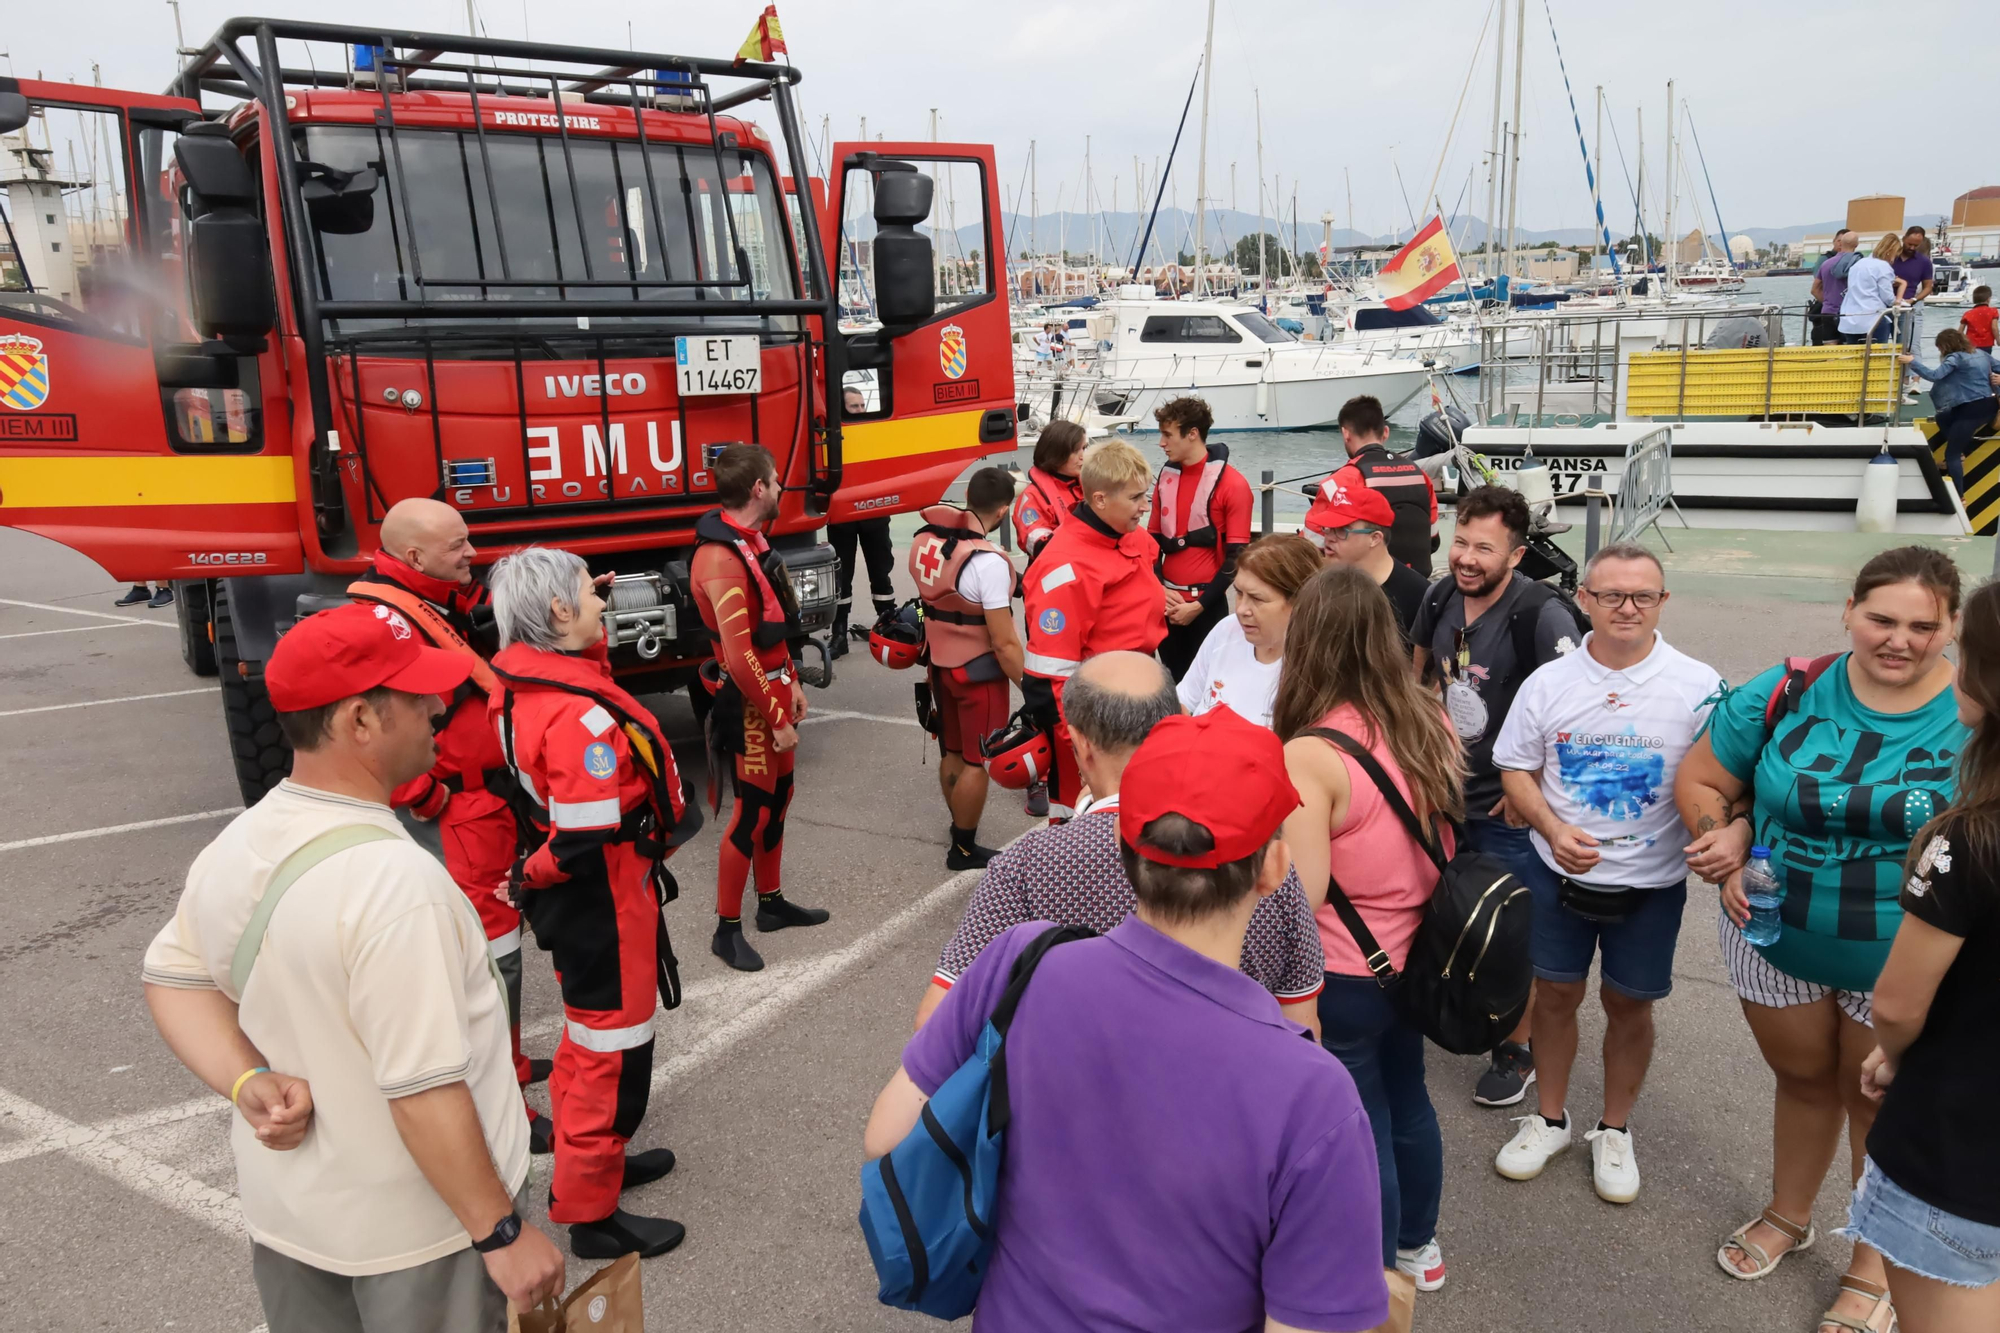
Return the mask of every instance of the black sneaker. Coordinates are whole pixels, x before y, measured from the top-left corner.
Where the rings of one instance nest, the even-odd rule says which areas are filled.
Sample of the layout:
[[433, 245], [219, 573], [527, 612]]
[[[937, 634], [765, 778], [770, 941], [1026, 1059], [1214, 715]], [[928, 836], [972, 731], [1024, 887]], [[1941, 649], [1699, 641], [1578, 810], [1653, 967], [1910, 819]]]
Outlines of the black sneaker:
[[677, 1221], [641, 1216], [617, 1209], [609, 1217], [597, 1222], [571, 1225], [570, 1232], [572, 1252], [580, 1259], [613, 1259], [628, 1253], [636, 1253], [642, 1258], [654, 1257], [673, 1249], [685, 1239], [685, 1227]]
[[172, 605], [174, 601], [174, 594], [170, 585], [163, 584], [152, 595], [147, 604], [150, 609], [160, 609]]
[[530, 1153], [535, 1156], [550, 1155], [553, 1151], [553, 1121], [547, 1116], [536, 1114], [529, 1119]]
[[672, 1172], [676, 1164], [675, 1154], [669, 1149], [658, 1148], [625, 1155], [621, 1189], [632, 1189], [657, 1181]]
[[740, 922], [719, 922], [711, 943], [711, 952], [735, 970], [749, 972], [761, 971], [764, 965], [761, 957], [745, 938]]
[[947, 869], [953, 871], [961, 871], [969, 869], [983, 869], [997, 853], [996, 849], [986, 847], [973, 843], [964, 848], [954, 844], [949, 847], [947, 857]]
[[783, 897], [782, 892], [759, 896], [756, 923], [758, 930], [766, 933], [790, 927], [802, 927], [820, 925], [830, 919], [830, 912], [824, 909], [807, 908], [793, 903]]
[[529, 1070], [529, 1076], [525, 1086], [531, 1086], [546, 1082], [552, 1075], [553, 1063], [552, 1059], [532, 1059], [528, 1060]]
[[1478, 1079], [1473, 1096], [1475, 1103], [1491, 1107], [1511, 1106], [1522, 1101], [1528, 1088], [1537, 1079], [1531, 1046], [1502, 1041], [1492, 1052], [1490, 1068]]
[[115, 606], [126, 607], [148, 602], [153, 595], [150, 589], [144, 585], [133, 585], [129, 590], [114, 602]]

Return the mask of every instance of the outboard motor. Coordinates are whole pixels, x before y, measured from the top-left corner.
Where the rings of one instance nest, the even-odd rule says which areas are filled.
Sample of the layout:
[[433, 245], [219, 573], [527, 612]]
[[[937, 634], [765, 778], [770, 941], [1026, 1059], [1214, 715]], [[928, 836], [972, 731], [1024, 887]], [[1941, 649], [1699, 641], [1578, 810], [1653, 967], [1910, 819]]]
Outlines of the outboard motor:
[[1450, 452], [1471, 424], [1466, 415], [1455, 406], [1446, 406], [1440, 411], [1434, 411], [1424, 416], [1418, 425], [1412, 455], [1415, 460]]

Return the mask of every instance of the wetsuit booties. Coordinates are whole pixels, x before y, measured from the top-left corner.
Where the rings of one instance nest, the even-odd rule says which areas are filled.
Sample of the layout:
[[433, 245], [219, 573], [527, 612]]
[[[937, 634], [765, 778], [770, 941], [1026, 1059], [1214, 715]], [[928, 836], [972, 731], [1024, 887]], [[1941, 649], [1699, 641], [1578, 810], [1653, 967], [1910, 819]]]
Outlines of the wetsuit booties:
[[790, 927], [806, 927], [826, 923], [830, 918], [830, 912], [824, 909], [807, 908], [793, 903], [784, 898], [780, 890], [767, 893], [758, 893], [757, 930], [766, 933]]
[[953, 871], [972, 869], [983, 869], [997, 853], [996, 849], [985, 847], [976, 842], [977, 829], [961, 829], [954, 825], [951, 829], [946, 867]]
[[711, 942], [711, 952], [735, 970], [746, 972], [761, 971], [764, 965], [762, 958], [745, 939], [740, 919], [718, 918], [718, 924]]
[[571, 1249], [581, 1259], [613, 1259], [628, 1253], [636, 1253], [642, 1258], [654, 1257], [675, 1248], [685, 1237], [685, 1227], [677, 1221], [633, 1214], [619, 1207], [608, 1217], [597, 1222], [574, 1224], [570, 1227]]

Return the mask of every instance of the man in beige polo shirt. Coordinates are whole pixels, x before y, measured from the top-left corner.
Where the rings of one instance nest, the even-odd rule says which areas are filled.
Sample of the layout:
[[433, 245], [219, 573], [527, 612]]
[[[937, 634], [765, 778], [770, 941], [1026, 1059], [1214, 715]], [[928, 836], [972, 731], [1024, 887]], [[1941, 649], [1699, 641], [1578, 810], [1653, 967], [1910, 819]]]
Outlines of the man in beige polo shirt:
[[268, 663], [265, 682], [295, 756], [292, 776], [233, 822], [196, 858], [175, 915], [148, 948], [142, 976], [155, 1023], [179, 1059], [242, 1111], [231, 1129], [242, 1207], [253, 1243], [253, 1271], [270, 1327], [283, 1333], [499, 1333], [509, 1298], [525, 1308], [564, 1286], [564, 1257], [540, 1231], [522, 1225], [515, 1204], [529, 1173], [526, 1123], [510, 1057], [508, 1012], [477, 913], [440, 864], [407, 837], [388, 805], [391, 791], [435, 762], [431, 720], [470, 670], [464, 658], [426, 647], [396, 610], [355, 604], [309, 616], [283, 637]]

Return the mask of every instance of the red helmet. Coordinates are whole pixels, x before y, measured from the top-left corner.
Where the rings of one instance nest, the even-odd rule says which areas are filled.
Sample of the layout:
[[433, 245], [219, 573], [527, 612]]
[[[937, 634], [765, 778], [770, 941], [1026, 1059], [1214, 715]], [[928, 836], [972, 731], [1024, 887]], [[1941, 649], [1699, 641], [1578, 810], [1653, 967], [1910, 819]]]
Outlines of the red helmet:
[[719, 693], [727, 679], [726, 675], [720, 663], [714, 657], [703, 661], [697, 668], [697, 677], [707, 694], [712, 697]]
[[1054, 751], [1048, 732], [1017, 712], [1007, 725], [984, 738], [980, 748], [991, 780], [1003, 787], [1020, 791], [1047, 779], [1054, 766]]
[[926, 645], [918, 605], [913, 601], [882, 615], [870, 630], [869, 639], [870, 655], [885, 666], [898, 670], [914, 667], [920, 663]]

